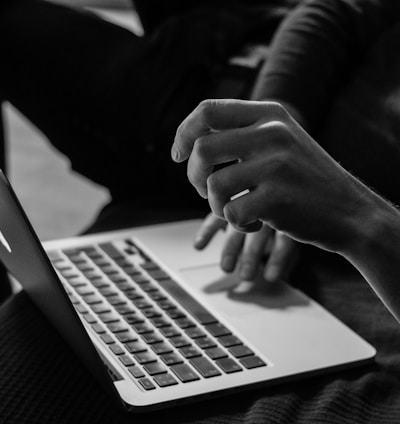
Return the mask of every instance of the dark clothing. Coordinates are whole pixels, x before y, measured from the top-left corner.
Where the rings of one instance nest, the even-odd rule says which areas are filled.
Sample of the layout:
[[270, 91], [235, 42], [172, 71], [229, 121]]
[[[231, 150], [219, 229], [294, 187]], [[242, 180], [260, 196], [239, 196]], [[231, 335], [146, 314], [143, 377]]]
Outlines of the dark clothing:
[[225, 73], [227, 59], [249, 41], [262, 38], [268, 42], [283, 13], [268, 13], [270, 8], [265, 8], [265, 17], [256, 24], [234, 8], [202, 7], [163, 19], [161, 24], [149, 36], [138, 37], [125, 30], [105, 22], [89, 13], [74, 10], [38, 0], [14, 0], [2, 7], [0, 18], [0, 54], [2, 61], [0, 72], [0, 92], [37, 126], [61, 152], [65, 153], [74, 169], [91, 179], [109, 188], [114, 199], [158, 197], [166, 202], [185, 205], [202, 203], [187, 181], [185, 165], [178, 166], [172, 163], [169, 152], [177, 126], [202, 99], [214, 96], [220, 80]]

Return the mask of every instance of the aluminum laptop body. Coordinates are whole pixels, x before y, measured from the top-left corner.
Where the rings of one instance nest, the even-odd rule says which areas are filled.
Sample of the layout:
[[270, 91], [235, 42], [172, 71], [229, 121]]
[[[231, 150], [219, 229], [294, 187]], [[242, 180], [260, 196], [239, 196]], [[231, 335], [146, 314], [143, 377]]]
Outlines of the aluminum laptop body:
[[206, 250], [199, 252], [192, 247], [193, 235], [200, 224], [198, 220], [152, 226], [46, 242], [43, 249], [6, 178], [0, 174], [0, 258], [14, 278], [18, 280], [34, 302], [113, 397], [128, 410], [138, 412], [157, 409], [284, 381], [366, 363], [375, 356], [375, 349], [314, 301], [299, 291], [283, 283], [272, 290], [266, 290], [262, 280], [250, 284], [239, 281], [237, 274], [226, 275], [219, 268], [219, 257], [223, 243], [223, 235], [217, 236]]

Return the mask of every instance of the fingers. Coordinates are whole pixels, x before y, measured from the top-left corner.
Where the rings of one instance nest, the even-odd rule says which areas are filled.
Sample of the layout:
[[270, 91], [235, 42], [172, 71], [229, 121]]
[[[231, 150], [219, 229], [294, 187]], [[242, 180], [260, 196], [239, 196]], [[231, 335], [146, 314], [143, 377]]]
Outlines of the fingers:
[[262, 262], [266, 246], [270, 238], [273, 237], [274, 231], [267, 225], [263, 225], [259, 231], [251, 234], [247, 234], [245, 239], [240, 264], [240, 269], [239, 274], [241, 279], [247, 281], [252, 281], [256, 276]]
[[[231, 199], [240, 198], [241, 193], [245, 193], [257, 186], [259, 181], [259, 173], [256, 167], [249, 162], [242, 162], [233, 164], [212, 173], [207, 179], [207, 184], [208, 202], [213, 213], [217, 216], [225, 219], [224, 212], [224, 208], [226, 204], [232, 201]], [[244, 197], [246, 193], [241, 196]]]
[[216, 233], [218, 231], [226, 227], [227, 223], [226, 221], [217, 217], [213, 213], [209, 213], [203, 221], [200, 228], [197, 233], [195, 237], [194, 246], [196, 249], [200, 250], [207, 246], [210, 241]]
[[273, 283], [287, 279], [296, 263], [299, 255], [299, 244], [287, 236], [280, 232], [276, 232], [275, 236], [275, 240], [268, 260], [264, 270], [264, 278], [269, 282]]
[[221, 268], [226, 272], [233, 272], [239, 259], [241, 252], [245, 236], [245, 234], [238, 232], [230, 226], [228, 226], [226, 238], [223, 250], [221, 256]]
[[[249, 151], [246, 141], [250, 139], [247, 127], [234, 130], [227, 130], [223, 132], [215, 133], [197, 138], [192, 148], [193, 149], [188, 162], [187, 170], [187, 175], [190, 182], [197, 190], [202, 197], [207, 198], [207, 179], [213, 171], [215, 165], [222, 164], [242, 159]], [[252, 142], [254, 145], [254, 136]]]
[[[257, 219], [269, 214], [264, 211], [268, 211], [268, 198], [262, 195], [260, 188], [256, 187], [255, 189], [250, 191], [246, 194], [228, 202], [223, 207], [223, 212], [222, 214], [225, 218], [237, 231], [244, 232], [254, 232], [260, 230], [262, 223]], [[218, 208], [223, 203], [222, 202], [218, 204]], [[209, 201], [211, 205], [211, 197]]]
[[181, 162], [187, 159], [191, 154], [194, 143], [198, 138], [208, 134], [213, 130], [217, 131], [229, 129], [245, 127], [251, 125], [264, 117], [270, 117], [274, 119], [283, 115], [287, 116], [287, 112], [277, 103], [271, 102], [254, 102], [225, 99], [209, 100], [201, 102], [199, 106], [182, 122], [177, 131], [171, 152], [172, 159], [176, 162]]

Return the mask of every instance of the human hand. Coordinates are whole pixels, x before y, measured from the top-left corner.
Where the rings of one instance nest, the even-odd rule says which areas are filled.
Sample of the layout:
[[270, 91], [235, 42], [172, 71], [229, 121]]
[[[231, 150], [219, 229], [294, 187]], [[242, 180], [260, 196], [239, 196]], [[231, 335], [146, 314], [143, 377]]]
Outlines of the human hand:
[[[288, 278], [297, 260], [299, 247], [297, 242], [288, 237], [282, 233], [274, 230], [265, 224], [261, 228], [258, 232], [247, 234], [237, 231], [223, 219], [217, 217], [211, 212], [204, 220], [195, 238], [195, 247], [200, 250], [206, 247], [210, 241], [219, 230], [226, 229], [226, 237], [224, 247], [221, 254], [221, 268], [226, 272], [232, 272], [238, 266], [240, 278], [245, 281], [251, 281], [255, 278], [261, 266], [264, 266], [263, 274], [265, 279], [270, 283], [274, 283]], [[268, 256], [267, 260], [264, 259], [267, 254]]]
[[[209, 100], [201, 103], [183, 122], [178, 129], [172, 151], [173, 160], [180, 162], [188, 159], [188, 177], [201, 196], [208, 198], [211, 209], [216, 216], [226, 219], [236, 230], [249, 232], [260, 230], [263, 223], [283, 232], [296, 240], [311, 243], [329, 250], [337, 251], [344, 247], [352, 235], [354, 218], [362, 207], [363, 185], [346, 171], [321, 148], [279, 104], [272, 102], [251, 102], [236, 100]], [[215, 170], [215, 165], [231, 163], [221, 169]]]

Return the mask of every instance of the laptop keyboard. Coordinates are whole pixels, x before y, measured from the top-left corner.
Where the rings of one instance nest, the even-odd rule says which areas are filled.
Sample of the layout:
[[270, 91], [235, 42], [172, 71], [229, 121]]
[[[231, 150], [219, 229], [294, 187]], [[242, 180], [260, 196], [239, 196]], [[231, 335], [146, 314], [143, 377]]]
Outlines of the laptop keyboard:
[[48, 252], [49, 257], [56, 269], [64, 279], [66, 290], [76, 310], [98, 335], [101, 340], [145, 390], [152, 390], [209, 378], [217, 378], [225, 374], [237, 373], [268, 365], [175, 281], [163, 269], [136, 246], [131, 239], [124, 241], [126, 248], [118, 248], [112, 243], [105, 243], [60, 251]]

